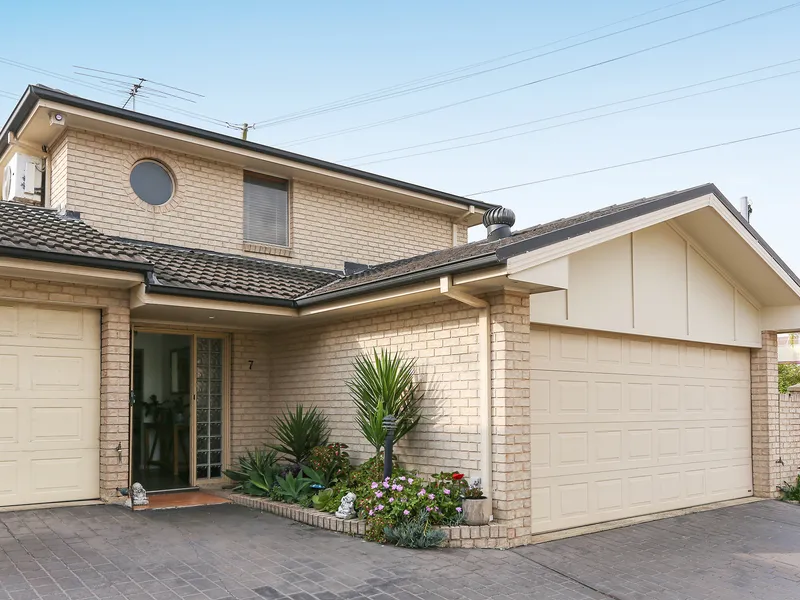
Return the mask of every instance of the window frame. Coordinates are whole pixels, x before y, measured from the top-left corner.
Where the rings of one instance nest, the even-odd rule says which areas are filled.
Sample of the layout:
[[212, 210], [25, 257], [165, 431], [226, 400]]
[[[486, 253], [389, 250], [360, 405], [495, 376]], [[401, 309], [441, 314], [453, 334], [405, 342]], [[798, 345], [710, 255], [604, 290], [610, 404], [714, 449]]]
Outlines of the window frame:
[[[245, 250], [253, 252], [282, 254], [290, 251], [292, 247], [293, 237], [292, 225], [293, 219], [293, 187], [294, 183], [292, 179], [280, 177], [248, 170], [242, 170], [243, 191], [242, 196], [242, 237]], [[287, 200], [286, 239], [286, 245], [277, 244], [254, 240], [248, 238], [245, 233], [247, 215], [244, 203], [244, 187], [246, 178], [261, 180], [266, 182], [286, 184]]]
[[[138, 200], [149, 207], [155, 209], [164, 207], [171, 203], [175, 197], [177, 192], [177, 185], [176, 178], [170, 167], [163, 161], [153, 157], [148, 156], [139, 159], [134, 162], [130, 168], [128, 174], [128, 186]], [[160, 167], [165, 171], [171, 182], [171, 192], [169, 198], [164, 202], [160, 204], [152, 204], [140, 196], [134, 188], [131, 179], [134, 169], [144, 163], [154, 163]]]

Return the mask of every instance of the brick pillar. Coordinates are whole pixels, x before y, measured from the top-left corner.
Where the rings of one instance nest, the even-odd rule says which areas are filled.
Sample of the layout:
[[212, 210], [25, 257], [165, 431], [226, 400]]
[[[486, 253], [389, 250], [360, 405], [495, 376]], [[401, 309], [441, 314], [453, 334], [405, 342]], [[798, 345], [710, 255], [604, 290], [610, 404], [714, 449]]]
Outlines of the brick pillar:
[[519, 538], [530, 534], [531, 497], [530, 492], [530, 329], [529, 295], [525, 294], [503, 292], [490, 296], [492, 393], [493, 445], [494, 518], [509, 525], [509, 537]]
[[100, 492], [102, 500], [111, 501], [119, 498], [115, 488], [128, 486], [129, 454], [129, 401], [130, 379], [130, 316], [127, 298], [102, 309], [101, 344], [100, 433]]
[[781, 482], [781, 465], [777, 463], [780, 457], [779, 402], [777, 360], [777, 332], [765, 331], [762, 334], [762, 348], [751, 350], [751, 394], [752, 416], [753, 487], [754, 496], [768, 498], [776, 496], [776, 488]]

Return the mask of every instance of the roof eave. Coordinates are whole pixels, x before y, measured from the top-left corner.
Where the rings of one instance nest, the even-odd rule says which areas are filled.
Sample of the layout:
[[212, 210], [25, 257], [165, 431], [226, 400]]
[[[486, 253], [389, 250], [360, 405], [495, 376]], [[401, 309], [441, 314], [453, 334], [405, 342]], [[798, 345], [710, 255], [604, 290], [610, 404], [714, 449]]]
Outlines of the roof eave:
[[119, 260], [46, 251], [18, 248], [0, 247], [0, 256], [54, 263], [88, 267], [92, 267], [146, 274], [153, 272], [152, 264], [131, 261]]
[[281, 307], [296, 308], [295, 300], [290, 299], [278, 298], [225, 292], [210, 290], [203, 290], [192, 288], [187, 288], [157, 284], [147, 283], [144, 290], [149, 293], [214, 300]]
[[488, 210], [495, 205], [422, 186], [350, 167], [237, 138], [177, 122], [127, 110], [44, 87], [30, 85], [3, 128], [0, 141], [0, 156], [8, 146], [8, 131], [15, 132], [31, 113], [39, 101], [57, 102], [69, 106], [128, 121], [194, 137], [200, 139], [254, 152], [267, 156], [280, 159], [377, 184], [457, 204], [466, 207], [473, 206], [481, 210]]
[[415, 283], [445, 275], [451, 275], [491, 267], [506, 262], [499, 259], [493, 251], [492, 253], [464, 260], [406, 274], [387, 278], [363, 284], [316, 295], [299, 298], [295, 301], [297, 307], [303, 307], [365, 294], [382, 291]]

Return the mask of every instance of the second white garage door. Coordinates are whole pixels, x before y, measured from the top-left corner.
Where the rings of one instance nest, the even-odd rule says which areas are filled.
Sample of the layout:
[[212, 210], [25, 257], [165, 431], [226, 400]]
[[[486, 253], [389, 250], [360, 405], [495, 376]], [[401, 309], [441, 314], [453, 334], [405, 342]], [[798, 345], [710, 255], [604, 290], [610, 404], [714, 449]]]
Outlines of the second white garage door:
[[0, 507], [99, 498], [100, 359], [100, 316], [98, 310], [58, 308], [19, 303], [0, 303]]
[[749, 349], [706, 345], [550, 327], [531, 326], [531, 441], [532, 531], [536, 533], [618, 519], [752, 495], [750, 384]]

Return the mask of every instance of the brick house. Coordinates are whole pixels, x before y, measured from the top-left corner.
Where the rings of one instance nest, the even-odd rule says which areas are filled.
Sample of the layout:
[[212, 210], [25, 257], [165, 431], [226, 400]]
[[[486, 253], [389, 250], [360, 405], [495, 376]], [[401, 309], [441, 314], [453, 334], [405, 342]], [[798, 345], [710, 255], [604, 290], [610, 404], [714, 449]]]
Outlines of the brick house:
[[[4, 196], [0, 216], [0, 507], [118, 497], [117, 489], [139, 479], [151, 490], [222, 484], [222, 470], [247, 448], [266, 442], [271, 421], [286, 406], [315, 404], [329, 416], [334, 440], [348, 443], [356, 460], [370, 455], [353, 424], [353, 410], [345, 384], [357, 353], [376, 347], [396, 348], [415, 358], [426, 395], [425, 420], [398, 448], [405, 465], [427, 473], [457, 469], [481, 480], [492, 499], [494, 517], [518, 544], [537, 533], [748, 496], [769, 496], [799, 465], [778, 463], [776, 333], [800, 328], [800, 282], [713, 184], [643, 199], [512, 232], [513, 216], [492, 205], [33, 86], [23, 96], [0, 135]], [[483, 219], [489, 227], [487, 240], [467, 244], [467, 229]]]

